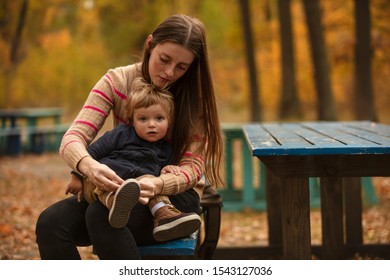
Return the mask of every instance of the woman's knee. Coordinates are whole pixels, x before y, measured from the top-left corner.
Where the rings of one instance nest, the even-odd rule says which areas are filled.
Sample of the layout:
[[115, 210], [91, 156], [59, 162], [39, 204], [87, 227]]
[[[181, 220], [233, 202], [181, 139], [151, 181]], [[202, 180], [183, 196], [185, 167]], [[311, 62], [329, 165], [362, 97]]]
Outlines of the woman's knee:
[[40, 214], [37, 220], [36, 225], [36, 232], [37, 240], [38, 242], [40, 238], [45, 239], [54, 231], [58, 224], [57, 222], [58, 220], [56, 216], [50, 208], [47, 208]]
[[84, 221], [85, 210], [88, 204], [81, 202], [82, 203], [77, 202], [76, 198], [71, 197], [67, 199], [60, 201], [50, 206], [43, 211], [39, 216], [36, 223], [36, 232], [37, 236], [51, 236], [55, 232], [63, 232], [71, 229], [74, 225], [86, 223]]
[[97, 200], [89, 205], [89, 207], [88, 207], [85, 215], [86, 223], [88, 229], [93, 231], [95, 229], [99, 230], [99, 228], [101, 229], [104, 225], [108, 224], [108, 210], [101, 202]]

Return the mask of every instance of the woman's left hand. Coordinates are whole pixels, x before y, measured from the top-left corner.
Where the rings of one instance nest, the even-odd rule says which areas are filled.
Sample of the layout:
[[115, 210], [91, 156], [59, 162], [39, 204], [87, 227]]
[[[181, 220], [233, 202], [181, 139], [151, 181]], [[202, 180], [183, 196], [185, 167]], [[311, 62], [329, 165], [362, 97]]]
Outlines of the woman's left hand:
[[139, 202], [144, 205], [148, 204], [149, 200], [150, 199], [156, 195], [162, 192], [163, 182], [159, 177], [142, 177], [142, 178], [138, 180], [138, 182], [140, 186], [140, 195]]
[[180, 175], [181, 170], [179, 166], [173, 165], [168, 165], [164, 167], [163, 167], [160, 173], [162, 174], [166, 174], [169, 173], [177, 175], [177, 176]]

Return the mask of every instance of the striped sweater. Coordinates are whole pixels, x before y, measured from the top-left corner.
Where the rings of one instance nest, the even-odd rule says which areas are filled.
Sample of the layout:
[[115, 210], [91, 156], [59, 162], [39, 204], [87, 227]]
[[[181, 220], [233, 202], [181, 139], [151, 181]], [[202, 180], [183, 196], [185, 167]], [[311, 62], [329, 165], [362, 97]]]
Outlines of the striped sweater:
[[[81, 110], [64, 136], [61, 143], [60, 150], [60, 154], [64, 160], [72, 169], [77, 170], [77, 166], [81, 159], [90, 156], [87, 151], [87, 148], [102, 127], [107, 117], [112, 111], [113, 117], [113, 125], [115, 126], [120, 123], [126, 123], [125, 114], [125, 108], [126, 100], [131, 94], [131, 85], [133, 80], [141, 75], [140, 70], [140, 64], [134, 64], [109, 70], [97, 83], [93, 88]], [[181, 175], [165, 174], [159, 175], [164, 183], [161, 195], [172, 195], [180, 193], [190, 188], [194, 188], [201, 197], [204, 185], [201, 178], [204, 171], [205, 163], [202, 155], [194, 153], [197, 143], [193, 142], [190, 149], [184, 155], [179, 164], [181, 171]]]

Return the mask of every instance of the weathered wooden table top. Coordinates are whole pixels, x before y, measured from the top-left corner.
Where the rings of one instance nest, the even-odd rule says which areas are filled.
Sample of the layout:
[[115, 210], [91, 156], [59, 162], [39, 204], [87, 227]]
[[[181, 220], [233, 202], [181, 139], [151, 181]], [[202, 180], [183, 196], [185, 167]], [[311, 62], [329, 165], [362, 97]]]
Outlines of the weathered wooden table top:
[[273, 123], [269, 122], [248, 124], [244, 126], [244, 131], [249, 145], [252, 151], [253, 156], [292, 155], [325, 155], [346, 154], [350, 155], [357, 154], [390, 154], [390, 125], [382, 124], [366, 121], [352, 121], [350, 122], [319, 122]]

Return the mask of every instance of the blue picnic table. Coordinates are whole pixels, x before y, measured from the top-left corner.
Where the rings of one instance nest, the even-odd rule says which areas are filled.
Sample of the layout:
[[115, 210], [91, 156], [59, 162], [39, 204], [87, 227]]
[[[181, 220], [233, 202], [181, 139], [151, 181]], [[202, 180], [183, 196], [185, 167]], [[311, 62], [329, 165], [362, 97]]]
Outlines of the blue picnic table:
[[[35, 152], [39, 147], [39, 139], [37, 136], [41, 135], [44, 129], [54, 131], [58, 129], [62, 131], [65, 130], [61, 126], [61, 119], [63, 112], [63, 108], [53, 107], [46, 107], [42, 108], [31, 108], [9, 109], [0, 109], [1, 129], [0, 131], [1, 143], [7, 154], [19, 154], [22, 149], [21, 136], [23, 129], [27, 136], [26, 150]], [[51, 119], [52, 123], [50, 126], [44, 127], [39, 126], [39, 121], [43, 119]], [[56, 142], [60, 141], [61, 137], [60, 133], [58, 133]]]
[[[311, 259], [312, 255], [310, 224], [309, 177], [320, 177], [322, 228], [322, 244], [320, 251], [323, 259], [342, 259], [357, 252], [370, 253], [390, 253], [390, 244], [364, 244], [362, 234], [362, 206], [360, 177], [390, 176], [390, 125], [364, 121], [351, 121], [349, 122], [309, 122], [287, 123], [253, 123], [244, 126], [244, 133], [253, 156], [257, 157], [266, 167], [266, 188], [267, 210], [269, 226], [269, 238], [270, 246], [281, 246], [284, 259]], [[343, 218], [345, 214], [345, 223]]]

